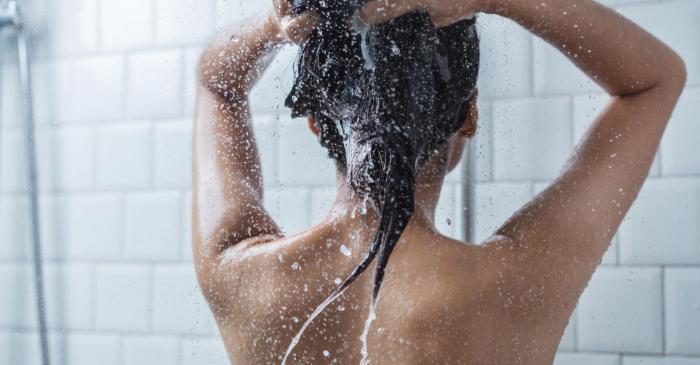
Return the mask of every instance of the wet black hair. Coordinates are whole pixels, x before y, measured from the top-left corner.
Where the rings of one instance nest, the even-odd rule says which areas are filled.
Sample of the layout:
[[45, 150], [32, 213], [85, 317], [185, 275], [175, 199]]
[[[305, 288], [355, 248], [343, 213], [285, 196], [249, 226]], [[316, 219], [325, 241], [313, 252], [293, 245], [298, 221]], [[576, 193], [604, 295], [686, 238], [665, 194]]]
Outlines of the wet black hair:
[[297, 61], [295, 82], [286, 102], [294, 117], [312, 116], [319, 131], [319, 141], [344, 172], [354, 192], [369, 202], [379, 214], [379, 225], [368, 251], [355, 269], [328, 300], [335, 299], [366, 270], [377, 257], [371, 305], [376, 303], [390, 255], [414, 212], [416, 179], [423, 163], [437, 152], [462, 125], [469, 111], [469, 102], [475, 88], [479, 63], [479, 45], [474, 18], [461, 21], [444, 28], [437, 29], [426, 11], [416, 11], [375, 26], [364, 26], [353, 20], [353, 15], [368, 0], [292, 0], [292, 8], [297, 14], [311, 9], [320, 15], [321, 21], [302, 45]]

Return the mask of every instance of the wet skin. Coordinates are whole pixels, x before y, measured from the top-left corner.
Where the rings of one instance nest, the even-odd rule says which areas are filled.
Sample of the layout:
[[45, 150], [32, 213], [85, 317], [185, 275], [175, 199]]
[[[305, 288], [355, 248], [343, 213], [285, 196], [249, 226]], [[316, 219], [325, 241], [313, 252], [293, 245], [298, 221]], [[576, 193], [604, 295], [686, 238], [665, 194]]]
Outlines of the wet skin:
[[[466, 140], [473, 135], [477, 117], [475, 99], [464, 126], [422, 172], [416, 194], [416, 213], [391, 258], [369, 338], [369, 358], [372, 364], [550, 364], [574, 306], [645, 180], [669, 118], [686, 80], [683, 62], [673, 51], [632, 23], [602, 6], [586, 0], [465, 1], [462, 8], [454, 1], [401, 1], [398, 7], [390, 0], [381, 0], [383, 11], [362, 13], [366, 22], [380, 22], [419, 7], [427, 7], [441, 24], [483, 11], [511, 18], [566, 53], [574, 63], [603, 87], [611, 96], [608, 106], [595, 120], [560, 175], [551, 186], [507, 220], [488, 242], [477, 245], [454, 241], [435, 232], [433, 221], [444, 173], [457, 164]], [[376, 220], [374, 213], [351, 215], [358, 203], [339, 174], [337, 199], [325, 222], [297, 236], [286, 238], [262, 206], [263, 186], [247, 95], [282, 43], [302, 39], [315, 17], [288, 18], [283, 3], [275, 3], [275, 11], [223, 35], [203, 53], [194, 134], [193, 246], [199, 282], [214, 314], [232, 364], [278, 364], [291, 340], [310, 312], [334, 290], [336, 278], [344, 279], [359, 262], [371, 238]], [[289, 360], [290, 364], [351, 364], [360, 362], [360, 336], [368, 311], [372, 268], [310, 326]], [[440, 14], [451, 14], [449, 21]]]

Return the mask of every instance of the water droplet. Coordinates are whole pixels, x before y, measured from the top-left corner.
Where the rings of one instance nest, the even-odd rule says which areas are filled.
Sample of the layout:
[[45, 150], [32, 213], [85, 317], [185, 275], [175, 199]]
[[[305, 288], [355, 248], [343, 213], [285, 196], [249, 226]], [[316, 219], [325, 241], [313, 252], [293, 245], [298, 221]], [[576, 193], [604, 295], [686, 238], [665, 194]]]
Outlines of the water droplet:
[[330, 352], [326, 350], [323, 351], [323, 355], [324, 357], [328, 357], [330, 356]]
[[298, 262], [294, 262], [291, 266], [292, 269], [295, 270], [300, 270], [301, 268], [300, 264]]
[[351, 251], [347, 246], [343, 245], [340, 246], [340, 251], [343, 255], [347, 256], [351, 256]]

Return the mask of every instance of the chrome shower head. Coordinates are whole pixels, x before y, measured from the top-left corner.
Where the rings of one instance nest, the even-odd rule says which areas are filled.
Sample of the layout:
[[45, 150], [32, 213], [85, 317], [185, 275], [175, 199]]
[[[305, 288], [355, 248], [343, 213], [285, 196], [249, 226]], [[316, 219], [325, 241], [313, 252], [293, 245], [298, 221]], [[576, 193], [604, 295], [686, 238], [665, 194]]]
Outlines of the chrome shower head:
[[0, 29], [6, 27], [17, 27], [20, 23], [20, 19], [19, 12], [16, 0], [0, 0]]

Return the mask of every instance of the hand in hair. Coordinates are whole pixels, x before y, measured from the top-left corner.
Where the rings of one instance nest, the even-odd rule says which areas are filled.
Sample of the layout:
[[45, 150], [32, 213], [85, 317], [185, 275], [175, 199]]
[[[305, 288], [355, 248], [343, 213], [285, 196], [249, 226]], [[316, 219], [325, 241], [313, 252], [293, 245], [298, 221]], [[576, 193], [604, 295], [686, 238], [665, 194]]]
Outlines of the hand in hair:
[[474, 0], [382, 0], [376, 0], [367, 4], [360, 10], [359, 15], [364, 22], [371, 24], [379, 24], [408, 13], [418, 10], [426, 10], [430, 15], [435, 26], [439, 28], [451, 25], [459, 21], [473, 17], [477, 12], [481, 11], [481, 4], [484, 1]]
[[288, 0], [273, 0], [273, 9], [280, 33], [280, 37], [289, 41], [295, 44], [300, 44], [308, 37], [320, 19], [318, 14], [312, 11], [307, 11], [301, 14], [296, 14], [292, 9], [292, 3]]

